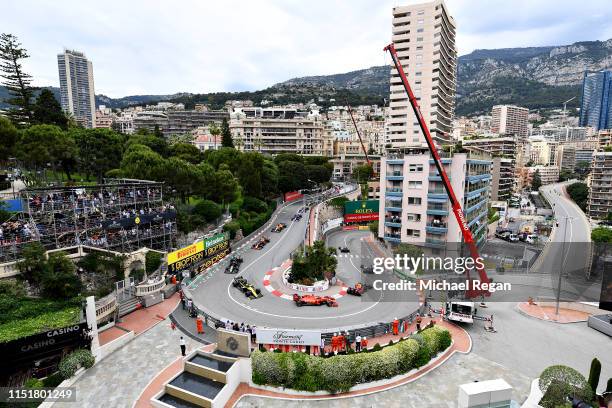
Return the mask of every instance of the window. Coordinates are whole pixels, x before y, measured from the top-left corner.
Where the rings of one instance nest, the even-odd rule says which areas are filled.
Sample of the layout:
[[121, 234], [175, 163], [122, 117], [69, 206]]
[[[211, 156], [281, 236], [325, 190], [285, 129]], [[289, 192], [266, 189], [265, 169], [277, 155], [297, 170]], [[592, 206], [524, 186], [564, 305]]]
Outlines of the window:
[[421, 220], [421, 216], [420, 214], [412, 213], [408, 213], [407, 216], [407, 220], [410, 221], [419, 221]]
[[422, 187], [422, 181], [415, 181], [411, 180], [410, 182], [409, 180], [409, 188], [421, 189]]
[[409, 167], [409, 172], [422, 172], [423, 170], [423, 165], [421, 164], [410, 164]]
[[416, 47], [417, 51], [423, 50], [423, 46], [418, 46]]
[[419, 197], [408, 197], [408, 204], [411, 205], [421, 205], [421, 200], [423, 200]]
[[421, 71], [417, 71], [416, 73], [415, 71], [415, 76], [421, 76], [422, 74], [422, 72]]
[[416, 40], [418, 42], [422, 42], [423, 41], [423, 37], [417, 37]]
[[414, 57], [418, 60], [422, 60], [423, 56], [422, 54], [418, 54]]
[[417, 15], [424, 15], [425, 11], [423, 10], [419, 10], [417, 13]]
[[409, 237], [420, 237], [420, 231], [415, 229], [407, 229], [406, 232]]
[[423, 28], [418, 28], [417, 31], [417, 33], [421, 33], [425, 31], [424, 30]]
[[423, 18], [419, 18], [417, 21], [418, 24], [422, 24], [424, 23], [424, 19]]

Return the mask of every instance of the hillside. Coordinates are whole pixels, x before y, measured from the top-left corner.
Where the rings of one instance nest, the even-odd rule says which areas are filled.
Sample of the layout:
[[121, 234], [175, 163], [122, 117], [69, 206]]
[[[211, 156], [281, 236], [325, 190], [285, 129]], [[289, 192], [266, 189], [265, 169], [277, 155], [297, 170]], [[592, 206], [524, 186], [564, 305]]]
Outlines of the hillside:
[[[477, 50], [459, 57], [456, 115], [468, 115], [489, 112], [493, 105], [503, 103], [514, 103], [531, 109], [557, 107], [563, 106], [563, 102], [575, 96], [579, 97], [582, 78], [584, 70], [595, 70], [612, 69], [612, 39], [605, 41], [577, 42], [571, 45], [483, 50]], [[222, 108], [228, 99], [249, 99], [258, 104], [267, 101], [274, 104], [296, 103], [313, 101], [324, 106], [335, 104], [381, 104], [384, 98], [388, 98], [389, 66], [375, 66], [370, 68], [339, 74], [294, 78], [255, 92], [227, 92], [202, 94], [180, 93], [172, 95], [139, 95], [113, 99], [102, 95], [96, 95], [96, 102], [114, 108], [118, 108], [165, 100], [185, 103], [188, 109], [196, 103], [207, 103], [214, 109]], [[567, 107], [579, 106], [579, 98], [575, 98]], [[4, 88], [0, 87], [0, 101], [6, 97]], [[58, 88], [52, 88], [56, 94]]]

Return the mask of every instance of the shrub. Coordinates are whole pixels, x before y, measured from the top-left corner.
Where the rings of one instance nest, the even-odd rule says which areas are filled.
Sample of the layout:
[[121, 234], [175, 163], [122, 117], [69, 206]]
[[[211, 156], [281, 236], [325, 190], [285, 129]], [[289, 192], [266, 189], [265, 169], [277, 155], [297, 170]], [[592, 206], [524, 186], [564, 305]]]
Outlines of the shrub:
[[376, 343], [371, 350], [371, 352], [376, 352], [382, 350], [382, 348], [379, 343]]
[[60, 362], [59, 367], [59, 372], [64, 379], [71, 378], [75, 374], [79, 367], [90, 368], [95, 363], [95, 358], [89, 350], [84, 349], [80, 349], [73, 352], [68, 355]]
[[44, 387], [54, 388], [56, 387], [64, 381], [62, 380], [64, 380], [62, 376], [59, 372], [55, 372], [42, 380], [43, 382]]
[[[421, 344], [413, 338], [382, 348], [377, 343], [370, 353], [352, 353], [325, 358], [298, 353], [266, 353], [259, 351], [254, 351], [252, 355], [252, 379], [254, 383], [279, 386], [308, 391], [326, 390], [330, 392], [346, 392], [356, 384], [390, 378], [426, 364], [429, 360], [431, 355], [427, 343], [423, 339]], [[447, 331], [441, 328], [426, 335], [437, 339], [437, 344], [443, 344]]]
[[31, 378], [29, 378], [25, 381], [24, 386], [24, 387], [30, 389], [41, 388], [44, 386], [43, 381], [39, 380], [41, 379]]
[[540, 376], [539, 383], [540, 390], [545, 394], [550, 384], [554, 381], [560, 382], [583, 390], [588, 385], [583, 375], [574, 369], [570, 367], [562, 365], [554, 365], [545, 369]]
[[432, 357], [437, 354], [441, 351], [446, 349], [451, 344], [450, 334], [447, 330], [437, 326], [433, 326], [424, 330], [420, 333], [425, 343], [429, 349], [432, 355]]
[[586, 402], [593, 400], [593, 394], [588, 385], [584, 388], [575, 387], [570, 384], [557, 380], [553, 380], [548, 386], [547, 391], [539, 402], [539, 405], [545, 408], [556, 408], [568, 406], [571, 407], [571, 404], [568, 405], [567, 397], [570, 396], [580, 399]]
[[606, 391], [607, 392], [612, 392], [612, 378], [610, 378], [607, 380]]
[[238, 221], [234, 220], [228, 222], [223, 226], [223, 230], [225, 231], [229, 231], [231, 240], [232, 239], [234, 239], [238, 230], [240, 229], [240, 225]]
[[150, 274], [156, 271], [160, 266], [162, 262], [162, 256], [159, 252], [153, 251], [149, 251], [145, 256], [145, 269], [148, 274]]

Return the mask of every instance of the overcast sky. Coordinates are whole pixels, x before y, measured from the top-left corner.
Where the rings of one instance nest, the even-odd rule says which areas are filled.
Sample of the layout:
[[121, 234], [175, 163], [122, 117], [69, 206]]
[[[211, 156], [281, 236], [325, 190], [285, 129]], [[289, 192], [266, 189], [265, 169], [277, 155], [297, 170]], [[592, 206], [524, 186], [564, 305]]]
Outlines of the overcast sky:
[[[24, 66], [34, 77], [37, 85], [59, 85], [56, 54], [66, 47], [84, 52], [93, 63], [96, 93], [116, 97], [138, 94], [164, 94], [182, 91], [193, 92], [256, 90], [298, 76], [340, 73], [390, 62], [381, 49], [391, 40], [391, 7], [418, 2], [414, 0], [170, 0], [106, 0], [102, 1], [78, 0], [10, 0], [3, 3], [0, 18], [0, 31], [16, 34], [32, 56]], [[461, 56], [475, 49], [569, 44], [576, 41], [612, 39], [612, 9], [608, 0], [446, 0], [458, 26], [457, 44]]]

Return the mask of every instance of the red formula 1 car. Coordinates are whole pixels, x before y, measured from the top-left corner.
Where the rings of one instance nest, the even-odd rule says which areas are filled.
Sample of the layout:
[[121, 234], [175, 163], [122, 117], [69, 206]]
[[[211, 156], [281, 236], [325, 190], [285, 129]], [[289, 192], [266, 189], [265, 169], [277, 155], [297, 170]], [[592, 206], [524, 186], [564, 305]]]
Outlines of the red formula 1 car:
[[329, 307], [337, 307], [338, 304], [335, 298], [328, 296], [318, 296], [309, 294], [305, 295], [294, 294], [293, 299], [296, 305], [299, 307], [306, 305], [307, 306], [315, 306], [326, 305]]
[[266, 244], [270, 242], [270, 240], [268, 237], [264, 236], [257, 241], [257, 242], [252, 245], [252, 248], [256, 250], [261, 250]]
[[356, 283], [354, 287], [349, 287], [347, 290], [347, 294], [355, 296], [361, 296], [365, 291], [365, 286], [361, 283]]

